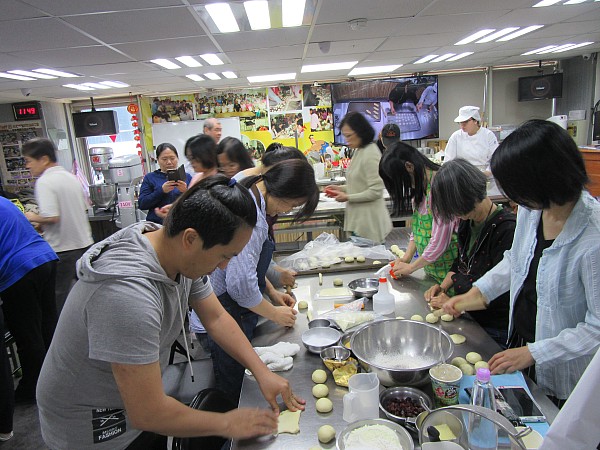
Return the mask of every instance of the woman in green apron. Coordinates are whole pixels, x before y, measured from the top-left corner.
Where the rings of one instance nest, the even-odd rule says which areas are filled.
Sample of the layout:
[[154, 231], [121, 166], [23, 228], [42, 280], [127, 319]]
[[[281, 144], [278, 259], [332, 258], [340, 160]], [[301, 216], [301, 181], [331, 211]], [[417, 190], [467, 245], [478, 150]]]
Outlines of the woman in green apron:
[[[457, 222], [443, 223], [435, 219], [431, 211], [431, 182], [440, 166], [431, 161], [410, 145], [400, 142], [385, 152], [380, 162], [379, 173], [392, 200], [393, 206], [393, 214], [398, 215], [402, 212], [413, 209], [411, 237], [405, 255], [394, 262], [393, 273], [396, 277], [408, 275], [421, 268], [439, 283], [443, 280], [457, 255], [457, 240], [456, 236]], [[419, 256], [413, 261], [416, 251]]]

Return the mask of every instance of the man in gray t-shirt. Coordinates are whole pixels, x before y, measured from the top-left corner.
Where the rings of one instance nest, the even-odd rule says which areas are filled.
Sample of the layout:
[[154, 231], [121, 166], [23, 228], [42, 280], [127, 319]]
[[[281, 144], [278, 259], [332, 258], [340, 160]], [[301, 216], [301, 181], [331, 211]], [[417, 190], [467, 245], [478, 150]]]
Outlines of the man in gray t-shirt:
[[[113, 449], [126, 448], [138, 439], [208, 435], [242, 438], [273, 433], [277, 427], [277, 395], [281, 395], [290, 410], [303, 409], [304, 400], [295, 398], [287, 381], [269, 370], [260, 360], [235, 321], [225, 311], [214, 294], [206, 275], [217, 267], [223, 268], [248, 242], [257, 217], [254, 204], [247, 190], [221, 176], [209, 178], [187, 191], [173, 207], [163, 226], [148, 222], [133, 224], [90, 248], [77, 264], [79, 280], [68, 297], [39, 378], [37, 393], [41, 429], [44, 440], [50, 448]], [[235, 358], [253, 372], [273, 410], [236, 410], [223, 414], [194, 410], [167, 396], [163, 390], [161, 374], [167, 364], [170, 347], [183, 328], [182, 315], [190, 305], [200, 316], [209, 334]]]

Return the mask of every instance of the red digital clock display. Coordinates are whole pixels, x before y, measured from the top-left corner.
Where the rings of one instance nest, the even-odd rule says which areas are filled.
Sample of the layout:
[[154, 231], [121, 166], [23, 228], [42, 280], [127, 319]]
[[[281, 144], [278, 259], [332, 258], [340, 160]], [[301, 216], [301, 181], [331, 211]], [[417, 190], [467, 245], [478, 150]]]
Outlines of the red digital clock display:
[[14, 116], [15, 120], [36, 120], [41, 118], [40, 111], [40, 106], [38, 102], [28, 102], [24, 103], [16, 103], [12, 104]]

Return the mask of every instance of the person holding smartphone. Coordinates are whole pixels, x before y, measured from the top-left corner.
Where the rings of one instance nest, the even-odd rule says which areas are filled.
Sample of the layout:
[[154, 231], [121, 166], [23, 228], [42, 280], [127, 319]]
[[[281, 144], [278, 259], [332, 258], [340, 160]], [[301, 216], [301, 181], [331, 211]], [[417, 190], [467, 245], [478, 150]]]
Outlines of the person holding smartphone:
[[191, 180], [191, 175], [186, 174], [184, 181], [178, 176], [173, 178], [173, 171], [177, 171], [179, 164], [178, 153], [174, 146], [169, 143], [162, 143], [156, 147], [156, 157], [160, 168], [148, 174], [144, 177], [141, 187], [138, 202], [139, 209], [148, 210], [146, 220], [160, 224], [163, 224], [163, 219], [154, 211], [174, 202], [182, 193], [186, 191]]

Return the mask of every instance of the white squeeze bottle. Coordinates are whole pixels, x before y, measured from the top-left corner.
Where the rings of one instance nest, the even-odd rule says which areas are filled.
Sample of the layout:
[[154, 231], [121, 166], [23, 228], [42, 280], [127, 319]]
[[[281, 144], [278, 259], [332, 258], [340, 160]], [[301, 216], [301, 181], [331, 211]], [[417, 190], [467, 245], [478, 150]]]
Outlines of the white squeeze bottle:
[[[487, 419], [474, 414], [470, 414], [468, 428], [468, 441], [470, 450], [488, 450], [497, 448], [497, 431], [494, 423]], [[483, 368], [478, 368], [476, 374], [476, 378], [473, 387], [471, 401], [473, 405], [481, 406], [496, 411], [494, 388], [490, 380], [491, 377], [489, 369]]]
[[379, 288], [377, 293], [373, 297], [373, 312], [383, 315], [391, 314], [395, 313], [395, 299], [393, 295], [389, 293], [387, 279], [386, 277], [379, 277]]

